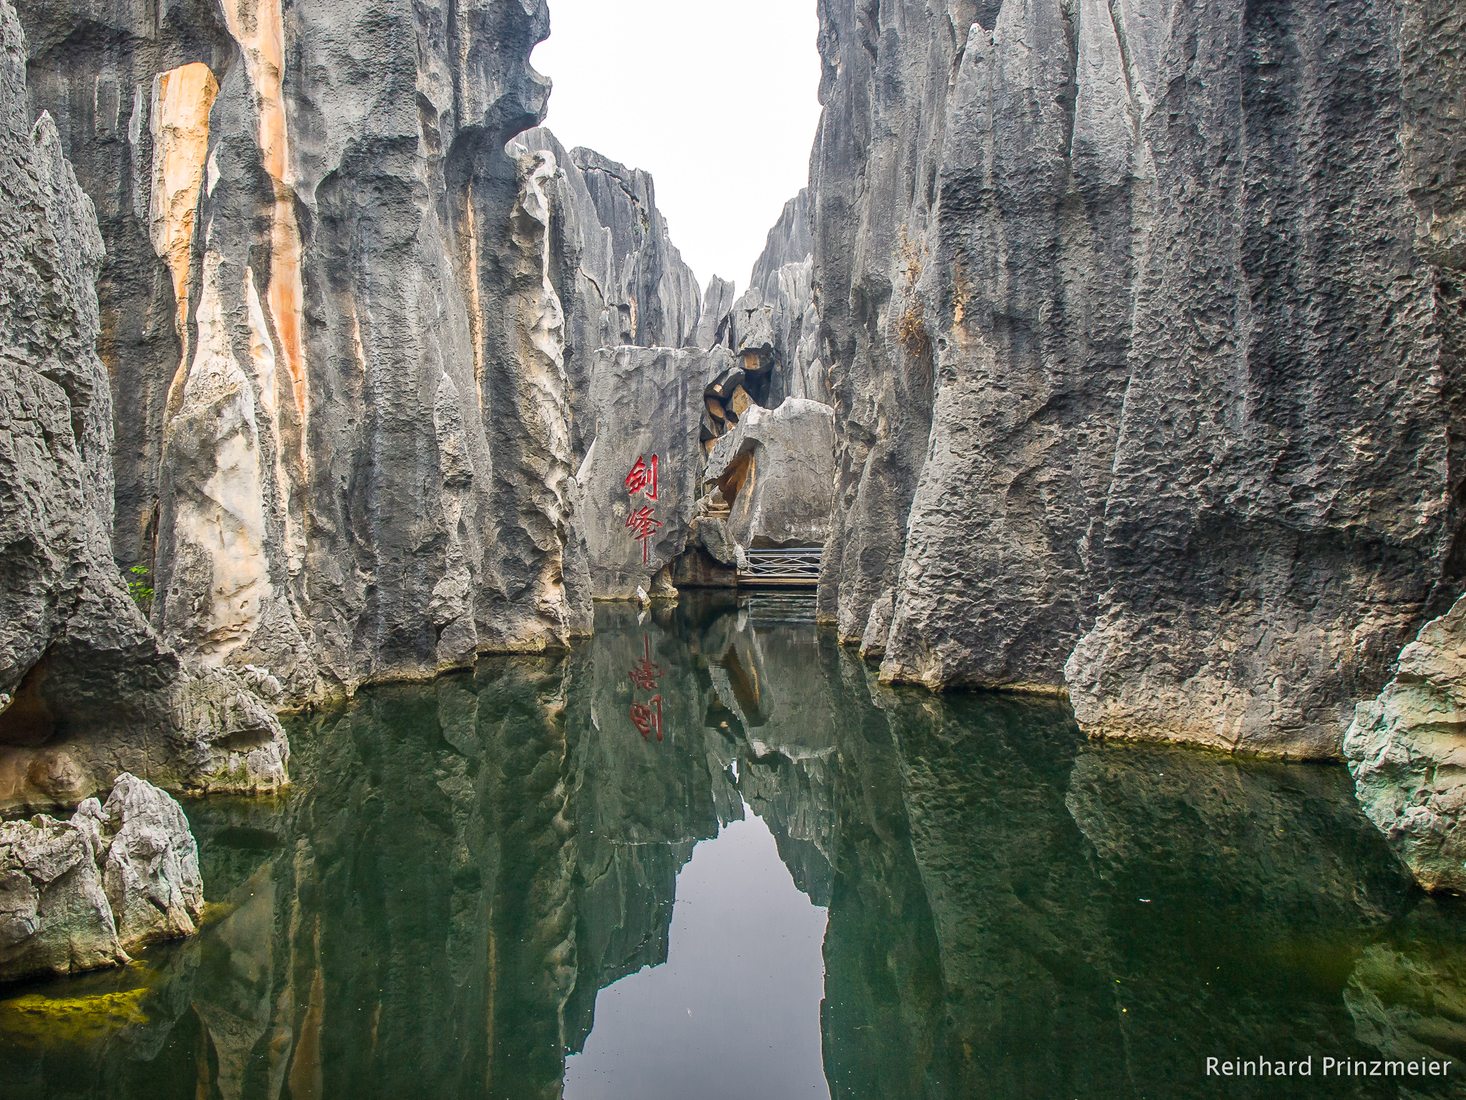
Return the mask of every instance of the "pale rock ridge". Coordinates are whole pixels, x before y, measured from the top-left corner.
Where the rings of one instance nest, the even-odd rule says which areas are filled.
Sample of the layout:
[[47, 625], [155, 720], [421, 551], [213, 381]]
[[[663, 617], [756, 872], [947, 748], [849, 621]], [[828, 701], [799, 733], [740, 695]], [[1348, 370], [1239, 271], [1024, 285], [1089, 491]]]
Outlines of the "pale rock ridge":
[[100, 322], [93, 278], [104, 253], [90, 202], [77, 184], [49, 115], [29, 125], [23, 79], [24, 42], [13, 8], [0, 4], [0, 149], [7, 166], [0, 181], [0, 225], [8, 248], [0, 280], [0, 545], [8, 546], [0, 620], [0, 809], [74, 804], [126, 769], [176, 790], [274, 790], [285, 782], [288, 751], [280, 725], [241, 677], [218, 671], [195, 673], [150, 630], [112, 561], [108, 529], [112, 514], [112, 409], [107, 377], [95, 351]]
[[711, 346], [696, 340], [703, 312], [696, 278], [672, 242], [666, 222], [656, 204], [654, 183], [646, 172], [628, 168], [587, 149], [566, 150], [551, 131], [539, 126], [518, 138], [527, 148], [551, 154], [559, 170], [546, 183], [550, 215], [550, 278], [566, 312], [564, 365], [571, 389], [576, 457], [583, 458], [592, 438], [587, 434], [596, 414], [589, 404], [592, 371], [600, 349], [619, 346], [662, 347]]
[[752, 406], [730, 433], [719, 439], [709, 457], [704, 475], [705, 489], [727, 502], [726, 531], [734, 543], [743, 548], [823, 546], [828, 536], [833, 484], [833, 410], [827, 405], [793, 396], [772, 410]]
[[40, 814], [28, 821], [0, 822], [0, 981], [118, 966], [128, 961], [128, 953], [155, 942], [194, 935], [204, 902], [196, 845], [181, 807], [163, 791], [127, 773], [118, 776], [105, 805], [92, 798], [84, 800], [69, 822]]
[[1465, 596], [1445, 615], [1429, 623], [1401, 655], [1395, 676], [1376, 700], [1361, 702], [1345, 738], [1344, 748], [1362, 806], [1426, 889], [1466, 893], [1466, 833], [1462, 821], [1466, 805], [1466, 600]]

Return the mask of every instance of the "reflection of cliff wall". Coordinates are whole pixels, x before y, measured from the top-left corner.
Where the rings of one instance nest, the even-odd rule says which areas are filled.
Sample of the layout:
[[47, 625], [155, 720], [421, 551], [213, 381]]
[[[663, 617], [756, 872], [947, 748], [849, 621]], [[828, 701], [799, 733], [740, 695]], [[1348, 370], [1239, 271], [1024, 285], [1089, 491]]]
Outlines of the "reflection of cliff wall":
[[[794, 882], [828, 912], [822, 1028], [826, 1071], [834, 1097], [1189, 1095], [1203, 1057], [1224, 1048], [1277, 1054], [1455, 1051], [1456, 936], [1413, 903], [1401, 875], [1353, 805], [1342, 771], [1239, 766], [1175, 749], [1122, 750], [1084, 744], [1062, 705], [983, 696], [945, 698], [878, 686], [864, 664], [779, 604], [724, 599], [649, 610], [602, 607], [597, 635], [567, 658], [500, 658], [432, 685], [370, 689], [348, 709], [298, 724], [299, 791], [277, 806], [213, 803], [192, 807], [210, 889], [227, 913], [190, 946], [148, 956], [157, 971], [135, 1003], [148, 1022], [102, 1012], [99, 1037], [76, 1048], [19, 1043], [7, 1003], [0, 999], [0, 1074], [20, 1097], [82, 1095], [104, 1070], [113, 1097], [153, 1095], [171, 1081], [227, 1098], [382, 1093], [555, 1097], [565, 1054], [585, 1045], [601, 988], [667, 956], [677, 877], [697, 844], [750, 807], [767, 822]], [[629, 707], [662, 695], [662, 738], [638, 730]], [[1408, 992], [1424, 973], [1433, 984], [1429, 1001]]]

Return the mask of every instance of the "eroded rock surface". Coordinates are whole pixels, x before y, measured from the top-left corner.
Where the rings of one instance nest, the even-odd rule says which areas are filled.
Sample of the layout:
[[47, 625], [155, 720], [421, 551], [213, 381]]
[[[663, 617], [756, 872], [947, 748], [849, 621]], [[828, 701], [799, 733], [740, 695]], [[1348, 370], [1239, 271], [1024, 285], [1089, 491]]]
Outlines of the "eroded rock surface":
[[1452, 549], [1459, 535], [1463, 314], [1459, 301], [1464, 17], [1444, 2], [1173, 6], [1153, 2], [1065, 5], [1053, 0], [963, 0], [934, 16], [919, 3], [867, 6], [843, 1], [822, 5], [823, 115], [812, 165], [814, 277], [823, 352], [832, 364], [838, 457], [834, 527], [820, 610], [892, 680], [1069, 692], [1083, 728], [1102, 737], [1174, 739], [1285, 757], [1335, 757], [1355, 700], [1377, 693], [1403, 643], [1461, 587]]
[[751, 407], [730, 433], [719, 439], [708, 459], [705, 482], [727, 506], [726, 526], [730, 536], [740, 547], [823, 546], [828, 535], [834, 477], [833, 412], [829, 406], [801, 398], [789, 398], [773, 410]]
[[[270, 790], [284, 783], [287, 750], [281, 728], [243, 681], [225, 673], [195, 675], [149, 628], [112, 561], [109, 531], [112, 513], [112, 406], [107, 375], [94, 349], [101, 326], [93, 283], [103, 252], [90, 201], [78, 186], [49, 115], [30, 125], [23, 77], [25, 47], [13, 8], [2, 5], [0, 20], [0, 221], [7, 256], [0, 280], [0, 546], [4, 546], [0, 613], [0, 809], [74, 804], [126, 769], [174, 789]], [[201, 720], [205, 708], [247, 718], [225, 723]]]
[[479, 650], [558, 648], [587, 627], [589, 592], [578, 586], [567, 530], [572, 462], [561, 306], [551, 286], [545, 162], [506, 155], [505, 141], [541, 119], [549, 86], [527, 63], [549, 26], [543, 2], [423, 6], [385, 0], [351, 8], [230, 0], [222, 5], [101, 13], [84, 4], [25, 2], [20, 11], [30, 33], [30, 97], [51, 112], [83, 186], [95, 200], [108, 253], [100, 283], [102, 350], [118, 400], [116, 556], [153, 569], [153, 624], [186, 655], [217, 667], [265, 666], [294, 701], [380, 677], [418, 676], [471, 660]]
[[159, 789], [125, 772], [118, 779], [104, 806], [92, 797], [84, 801], [69, 822], [40, 814], [29, 821], [0, 822], [0, 981], [46, 974], [64, 974], [119, 965], [128, 961], [128, 952], [157, 941], [193, 935], [204, 903], [196, 844], [180, 805]]
[[[595, 418], [592, 440], [577, 478], [579, 494], [577, 510], [587, 546], [593, 587], [597, 597], [632, 598], [640, 588], [650, 596], [666, 590], [667, 580], [657, 578], [687, 548], [689, 528], [698, 500], [705, 457], [699, 435], [701, 395], [712, 379], [733, 365], [726, 350], [621, 347], [602, 348], [591, 375], [590, 405]], [[656, 459], [656, 486], [653, 494], [650, 478], [652, 461]], [[635, 488], [627, 480], [634, 470], [641, 472]]]
[[1424, 888], [1466, 893], [1466, 765], [1466, 601], [1463, 597], [1449, 613], [1428, 624], [1401, 655], [1395, 677], [1377, 699], [1360, 704], [1343, 746], [1362, 806]]

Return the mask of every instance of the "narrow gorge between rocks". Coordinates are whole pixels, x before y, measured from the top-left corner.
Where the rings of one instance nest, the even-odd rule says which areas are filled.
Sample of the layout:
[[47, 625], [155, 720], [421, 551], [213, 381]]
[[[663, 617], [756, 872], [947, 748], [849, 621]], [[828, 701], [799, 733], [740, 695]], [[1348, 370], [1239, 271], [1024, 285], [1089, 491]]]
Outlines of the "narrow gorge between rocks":
[[[1466, 1076], [1466, 12], [1455, 0], [810, 0], [819, 109], [805, 184], [779, 211], [745, 283], [693, 272], [650, 173], [546, 127], [552, 83], [531, 65], [555, 0], [0, 0], [0, 1096], [890, 1097], [1453, 1096]], [[737, 116], [731, 87], [699, 117], [721, 151], [709, 168], [749, 185], [780, 117]], [[1400, 1060], [1410, 1073], [1216, 1075], [1207, 1060]], [[646, 19], [647, 46], [600, 62], [655, 67], [671, 22]], [[635, 124], [681, 149], [656, 111]]]

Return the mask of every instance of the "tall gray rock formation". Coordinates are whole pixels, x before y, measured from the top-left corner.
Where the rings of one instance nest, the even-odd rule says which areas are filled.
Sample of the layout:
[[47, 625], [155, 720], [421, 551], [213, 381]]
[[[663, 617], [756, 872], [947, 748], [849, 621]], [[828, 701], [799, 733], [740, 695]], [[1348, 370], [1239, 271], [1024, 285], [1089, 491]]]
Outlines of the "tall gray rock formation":
[[174, 789], [272, 789], [284, 783], [287, 751], [280, 725], [242, 681], [221, 671], [195, 675], [149, 628], [112, 561], [109, 530], [112, 511], [112, 408], [107, 375], [94, 350], [100, 327], [94, 277], [103, 253], [91, 203], [78, 186], [48, 115], [31, 125], [24, 88], [24, 41], [13, 8], [0, 2], [0, 220], [7, 258], [0, 272], [0, 425], [0, 625], [0, 810], [74, 803], [129, 769]]
[[756, 291], [773, 313], [774, 345], [782, 367], [772, 377], [768, 405], [776, 408], [787, 396], [831, 403], [825, 368], [819, 349], [819, 315], [813, 292], [813, 204], [809, 190], [805, 188], [785, 205], [780, 217], [769, 233], [764, 250], [751, 273], [750, 292]]
[[839, 485], [820, 611], [895, 680], [1070, 692], [1082, 726], [1101, 737], [1175, 739], [1288, 757], [1336, 756], [1355, 701], [1378, 692], [1401, 645], [1459, 589], [1462, 310], [1459, 295], [1464, 20], [1444, 2], [1251, 5], [1061, 4], [1056, 0], [955, 0], [937, 17], [915, 2], [871, 6], [833, 0], [821, 6], [824, 112], [812, 165], [815, 291], [834, 381]]
[[589, 403], [593, 418], [586, 455], [577, 477], [577, 513], [587, 548], [593, 590], [597, 597], [628, 599], [640, 590], [649, 595], [668, 594], [670, 576], [664, 572], [687, 548], [692, 519], [700, 496], [706, 459], [699, 437], [701, 395], [714, 378], [732, 367], [732, 359], [724, 349], [617, 347], [600, 348], [591, 373]]
[[253, 0], [127, 11], [25, 0], [31, 101], [51, 111], [83, 186], [96, 202], [108, 256], [100, 282], [103, 356], [118, 396], [116, 557], [154, 569], [154, 625], [184, 652], [214, 666], [266, 665], [296, 698], [378, 677], [414, 676], [471, 660], [478, 650], [555, 648], [588, 628], [588, 591], [568, 533], [572, 460], [569, 395], [561, 351], [563, 316], [550, 279], [546, 160], [504, 154], [506, 140], [541, 119], [549, 86], [529, 68], [528, 54], [549, 28], [543, 2], [418, 5], [382, 0], [352, 7]]

